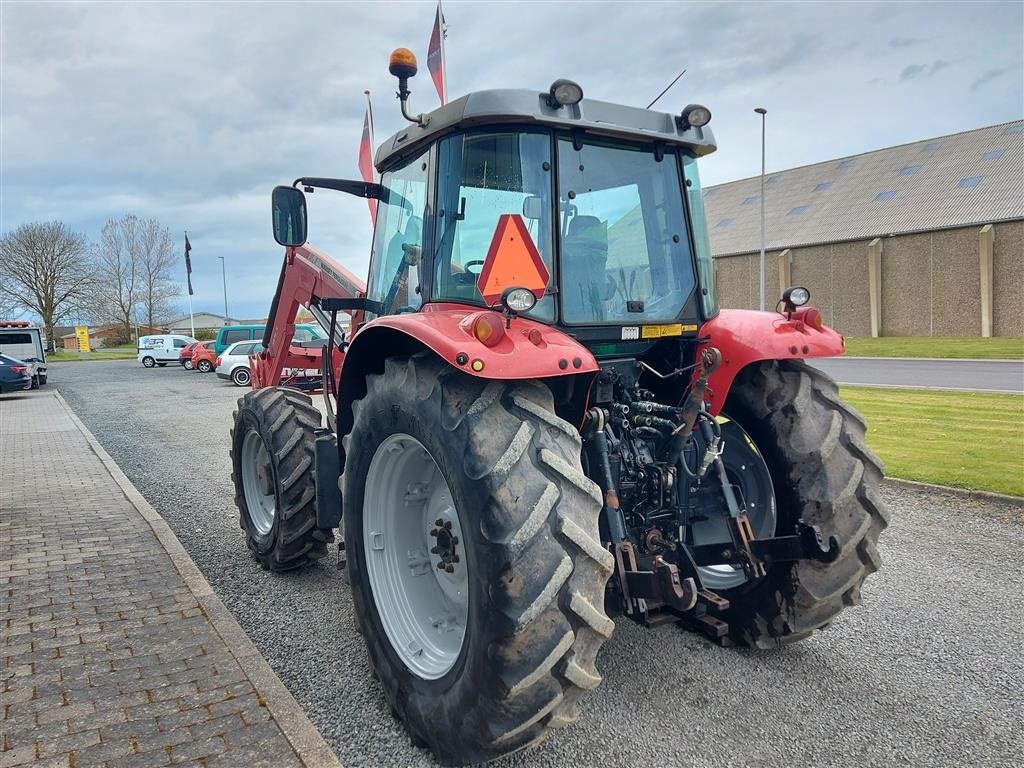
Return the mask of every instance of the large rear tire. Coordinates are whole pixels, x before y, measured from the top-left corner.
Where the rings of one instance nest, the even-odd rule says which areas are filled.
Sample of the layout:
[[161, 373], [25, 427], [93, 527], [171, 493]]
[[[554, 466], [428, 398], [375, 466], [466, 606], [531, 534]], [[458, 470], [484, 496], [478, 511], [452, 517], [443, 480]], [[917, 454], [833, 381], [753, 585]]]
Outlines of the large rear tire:
[[231, 436], [232, 478], [235, 490], [235, 501], [249, 549], [265, 570], [285, 571], [309, 564], [324, 556], [332, 534], [316, 528], [314, 434], [321, 424], [321, 414], [307, 395], [287, 388], [266, 388], [250, 392], [238, 400]]
[[731, 606], [727, 615], [731, 639], [738, 644], [764, 648], [800, 641], [831, 622], [845, 607], [860, 604], [860, 586], [882, 564], [875, 544], [889, 517], [878, 492], [884, 466], [865, 444], [866, 424], [859, 414], [840, 400], [835, 382], [822, 372], [800, 361], [767, 361], [745, 368], [730, 390], [725, 410], [747, 430], [769, 467], [777, 501], [778, 516], [776, 535], [792, 535], [799, 519], [819, 527], [824, 540], [835, 534], [843, 545], [838, 559], [830, 564], [811, 560], [769, 566], [767, 577], [727, 592]]
[[[604, 611], [604, 590], [614, 562], [599, 540], [600, 491], [582, 472], [578, 430], [555, 415], [551, 391], [538, 381], [511, 382], [475, 380], [427, 354], [387, 360], [383, 374], [368, 377], [366, 398], [353, 403], [354, 426], [345, 438], [344, 525], [357, 627], [367, 643], [370, 660], [395, 715], [403, 720], [415, 743], [428, 746], [444, 764], [479, 763], [539, 743], [551, 729], [575, 720], [577, 699], [602, 681], [595, 667], [596, 653], [615, 627]], [[390, 589], [422, 579], [442, 581], [446, 574], [436, 568], [437, 553], [424, 571], [420, 557], [396, 531], [365, 529], [364, 520], [380, 520], [375, 503], [406, 510], [405, 523], [422, 524], [421, 499], [431, 493], [396, 472], [397, 490], [389, 492], [374, 480], [388, 453], [407, 451], [430, 474], [430, 458], [443, 477], [462, 532], [453, 576], [465, 576], [468, 594], [460, 623], [435, 619], [433, 630], [463, 633], [443, 665], [425, 672], [421, 663], [406, 663], [409, 645], [391, 620], [382, 620], [381, 608], [396, 605], [379, 586], [380, 559], [393, 547], [413, 575], [396, 575], [388, 584]], [[425, 528], [420, 534], [424, 553], [436, 541]]]

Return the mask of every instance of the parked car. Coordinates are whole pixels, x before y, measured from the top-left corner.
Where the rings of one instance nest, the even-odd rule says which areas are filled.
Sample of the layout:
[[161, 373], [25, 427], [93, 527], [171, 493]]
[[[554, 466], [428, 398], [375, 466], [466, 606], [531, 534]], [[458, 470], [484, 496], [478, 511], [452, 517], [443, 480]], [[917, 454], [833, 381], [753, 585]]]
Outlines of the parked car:
[[179, 354], [179, 363], [187, 370], [192, 370], [194, 366], [193, 363], [193, 357], [194, 351], [198, 346], [201, 343], [197, 341], [189, 344], [182, 348]]
[[207, 373], [215, 369], [217, 356], [214, 350], [215, 341], [210, 341], [200, 342], [193, 351], [192, 356], [192, 367], [202, 373]]
[[155, 366], [164, 367], [170, 362], [178, 362], [181, 349], [198, 340], [187, 336], [174, 334], [140, 336], [138, 346], [138, 359], [147, 369]]
[[0, 353], [27, 363], [33, 363], [33, 389], [47, 383], [47, 364], [42, 329], [25, 321], [0, 321]]
[[[218, 331], [215, 348], [216, 354], [222, 355], [229, 346], [240, 341], [262, 341], [265, 329], [265, 325], [236, 325], [223, 327]], [[317, 324], [297, 324], [295, 328], [294, 339], [300, 341], [310, 341], [326, 337], [324, 332]]]
[[0, 393], [18, 391], [31, 389], [33, 385], [32, 370], [31, 364], [16, 359], [7, 355], [0, 354]]
[[251, 377], [249, 365], [249, 355], [262, 350], [263, 346], [261, 342], [247, 341], [233, 343], [225, 352], [216, 359], [216, 373], [220, 378], [229, 379], [237, 386], [243, 387], [250, 385]]

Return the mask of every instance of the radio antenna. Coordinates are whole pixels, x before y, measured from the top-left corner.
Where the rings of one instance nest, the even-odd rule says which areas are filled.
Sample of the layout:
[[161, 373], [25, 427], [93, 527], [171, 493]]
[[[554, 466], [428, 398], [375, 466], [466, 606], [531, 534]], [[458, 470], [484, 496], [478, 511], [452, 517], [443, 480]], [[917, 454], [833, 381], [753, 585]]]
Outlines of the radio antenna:
[[646, 109], [649, 109], [663, 97], [676, 83], [686, 72], [688, 70], [684, 68], [669, 84], [652, 102], [647, 105]]

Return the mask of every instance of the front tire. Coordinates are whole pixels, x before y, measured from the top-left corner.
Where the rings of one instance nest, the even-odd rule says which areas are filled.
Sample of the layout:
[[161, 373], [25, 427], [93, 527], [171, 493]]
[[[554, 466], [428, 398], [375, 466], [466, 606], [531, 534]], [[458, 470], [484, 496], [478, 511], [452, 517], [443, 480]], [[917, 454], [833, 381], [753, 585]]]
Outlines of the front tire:
[[142, 361], [143, 366], [146, 368], [151, 368], [155, 367], [156, 363], [155, 359], [150, 356], [145, 356]]
[[232, 480], [235, 488], [235, 501], [249, 549], [265, 570], [286, 571], [311, 563], [324, 556], [332, 534], [316, 528], [314, 434], [321, 425], [321, 415], [308, 396], [291, 389], [264, 388], [250, 392], [239, 399], [231, 433]]
[[[597, 486], [584, 476], [580, 464], [580, 438], [575, 428], [555, 415], [551, 391], [538, 381], [507, 382], [475, 380], [428, 354], [386, 360], [384, 374], [368, 376], [366, 398], [353, 403], [354, 425], [345, 439], [344, 524], [357, 627], [367, 643], [371, 664], [396, 715], [403, 720], [415, 743], [427, 745], [443, 764], [484, 762], [540, 742], [552, 728], [575, 721], [577, 699], [602, 681], [594, 665], [598, 650], [615, 627], [604, 611], [604, 590], [614, 561], [601, 545], [597, 529], [602, 499]], [[440, 621], [422, 630], [463, 632], [455, 654], [431, 674], [403, 662], [409, 647], [382, 618], [381, 607], [391, 604], [374, 590], [373, 562], [394, 547], [410, 570], [421, 567], [418, 554], [396, 530], [365, 530], [363, 521], [380, 519], [372, 510], [375, 504], [391, 505], [400, 498], [415, 525], [425, 491], [396, 474], [396, 489], [388, 496], [372, 478], [383, 454], [396, 450], [424, 451], [445, 480], [464, 535], [456, 568], [465, 569], [468, 593], [464, 624]], [[440, 579], [434, 561], [417, 579]], [[425, 553], [433, 540], [425, 528], [420, 534]], [[414, 583], [408, 576], [390, 583]]]
[[771, 566], [766, 577], [725, 593], [731, 605], [727, 615], [731, 639], [738, 644], [766, 648], [799, 641], [828, 624], [844, 607], [860, 604], [860, 589], [865, 578], [881, 566], [876, 543], [889, 518], [878, 489], [884, 472], [881, 463], [865, 444], [866, 424], [859, 414], [840, 400], [835, 382], [819, 370], [799, 361], [766, 361], [743, 369], [730, 391], [725, 410], [747, 430], [768, 465], [778, 503], [777, 536], [794, 534], [798, 519], [819, 527], [824, 541], [835, 534], [843, 545], [838, 559], [830, 564], [809, 560]]

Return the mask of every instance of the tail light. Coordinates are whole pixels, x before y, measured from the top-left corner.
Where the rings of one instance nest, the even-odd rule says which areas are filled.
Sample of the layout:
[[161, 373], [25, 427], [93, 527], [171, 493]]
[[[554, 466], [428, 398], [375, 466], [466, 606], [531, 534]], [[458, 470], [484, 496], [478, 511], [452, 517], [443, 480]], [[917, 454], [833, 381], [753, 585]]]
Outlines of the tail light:
[[27, 366], [11, 366], [12, 372], [16, 374], [22, 374], [27, 370]]
[[497, 314], [490, 312], [483, 312], [478, 314], [472, 322], [472, 332], [475, 338], [481, 343], [488, 347], [494, 347], [504, 338], [505, 332], [501, 318]]
[[215, 366], [219, 367], [222, 363], [221, 358], [218, 356], [215, 360]]

